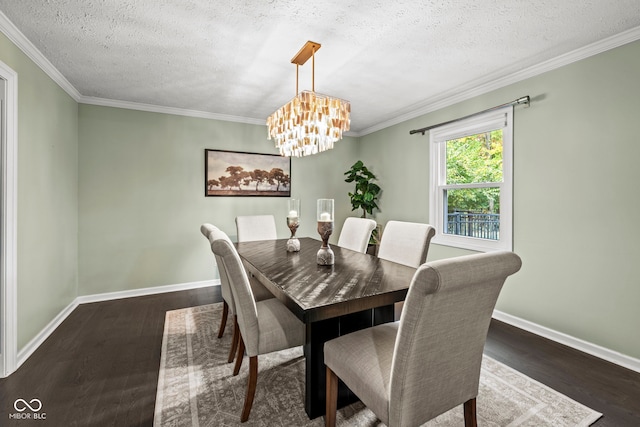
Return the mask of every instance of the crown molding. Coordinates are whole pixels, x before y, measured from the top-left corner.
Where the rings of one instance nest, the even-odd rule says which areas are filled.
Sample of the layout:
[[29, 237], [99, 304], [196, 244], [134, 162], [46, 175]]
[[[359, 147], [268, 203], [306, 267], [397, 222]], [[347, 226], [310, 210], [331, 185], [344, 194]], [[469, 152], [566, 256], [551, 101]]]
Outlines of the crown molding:
[[543, 62], [505, 76], [500, 76], [496, 73], [487, 77], [473, 81], [459, 88], [443, 93], [434, 100], [418, 103], [404, 109], [405, 113], [355, 133], [354, 136], [360, 137], [455, 104], [547, 72], [632, 42], [640, 40], [640, 26], [631, 29]]
[[79, 103], [86, 104], [119, 108], [149, 112], [159, 113], [209, 119], [258, 125], [262, 125], [266, 126], [266, 119], [260, 119], [214, 113], [171, 107], [160, 106], [151, 104], [140, 103], [108, 99], [104, 98], [85, 96], [81, 96], [78, 101]]
[[27, 38], [6, 16], [1, 10], [0, 13], [0, 31], [37, 65], [70, 96], [77, 102], [80, 98], [81, 94], [33, 44]]
[[[535, 65], [502, 77], [495, 73], [484, 78], [472, 81], [454, 90], [444, 92], [434, 99], [414, 104], [402, 110], [407, 112], [357, 132], [347, 132], [347, 136], [360, 137], [478, 96], [561, 67], [640, 39], [640, 27], [636, 27]], [[170, 107], [84, 96], [71, 84], [0, 10], [0, 30], [66, 92], [77, 102], [87, 104], [185, 116], [260, 125], [265, 125], [266, 120]]]
[[213, 113], [147, 104], [93, 97], [82, 95], [62, 74], [0, 10], [0, 31], [24, 53], [70, 96], [77, 102], [81, 103], [135, 110], [193, 117], [262, 125], [266, 125], [266, 119], [259, 119]]

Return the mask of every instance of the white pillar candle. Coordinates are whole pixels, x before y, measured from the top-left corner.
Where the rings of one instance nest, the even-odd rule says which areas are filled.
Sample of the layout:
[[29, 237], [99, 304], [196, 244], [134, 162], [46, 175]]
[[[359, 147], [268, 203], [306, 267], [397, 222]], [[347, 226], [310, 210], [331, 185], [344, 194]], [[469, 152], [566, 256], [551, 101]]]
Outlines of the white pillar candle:
[[317, 199], [317, 221], [322, 222], [333, 222], [334, 218], [334, 199]]
[[288, 217], [291, 218], [297, 218], [298, 216], [298, 212], [296, 210], [293, 210], [289, 211]]

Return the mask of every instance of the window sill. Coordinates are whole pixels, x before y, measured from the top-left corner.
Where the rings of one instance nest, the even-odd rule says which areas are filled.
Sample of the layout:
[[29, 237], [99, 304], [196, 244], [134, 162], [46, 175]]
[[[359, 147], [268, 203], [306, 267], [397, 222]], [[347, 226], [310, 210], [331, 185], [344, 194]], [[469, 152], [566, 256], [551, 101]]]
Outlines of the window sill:
[[475, 238], [437, 235], [432, 239], [431, 243], [446, 246], [462, 249], [480, 252], [491, 252], [503, 250], [510, 251], [514, 250], [511, 242], [497, 241]]

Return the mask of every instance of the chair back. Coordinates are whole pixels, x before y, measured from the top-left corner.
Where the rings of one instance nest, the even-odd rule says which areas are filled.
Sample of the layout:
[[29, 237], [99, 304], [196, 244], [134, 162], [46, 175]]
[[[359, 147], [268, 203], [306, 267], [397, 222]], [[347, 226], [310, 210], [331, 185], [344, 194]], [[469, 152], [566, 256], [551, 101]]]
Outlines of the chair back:
[[235, 247], [227, 235], [217, 228], [210, 233], [211, 246], [213, 253], [220, 257], [228, 276], [231, 291], [235, 304], [236, 313], [241, 335], [246, 347], [246, 353], [250, 356], [258, 355], [259, 334], [257, 308], [247, 274]]
[[426, 261], [428, 251], [431, 239], [435, 234], [435, 229], [429, 224], [395, 221], [388, 221], [383, 231], [378, 253], [379, 258], [405, 265], [416, 268]]
[[273, 215], [255, 215], [251, 216], [239, 216], [235, 218], [238, 242], [256, 241], [263, 240], [273, 240], [277, 239], [276, 225]]
[[364, 218], [348, 217], [345, 221], [341, 231], [337, 245], [344, 248], [363, 253], [366, 253], [371, 234], [377, 225], [375, 221], [371, 219]]
[[[235, 305], [227, 273], [223, 263], [222, 258], [214, 253], [214, 255], [219, 274], [221, 285], [221, 291], [223, 299], [226, 301], [232, 315], [235, 314]], [[210, 245], [213, 244], [211, 234], [214, 230], [219, 230], [218, 228], [209, 223], [205, 223], [200, 228], [201, 232], [207, 239]]]
[[390, 425], [406, 426], [419, 425], [436, 416], [477, 396], [483, 350], [491, 317], [500, 291], [507, 277], [521, 269], [521, 259], [513, 252], [492, 252], [465, 256], [428, 263], [419, 267], [411, 283], [400, 320], [394, 351], [390, 383], [389, 412]]

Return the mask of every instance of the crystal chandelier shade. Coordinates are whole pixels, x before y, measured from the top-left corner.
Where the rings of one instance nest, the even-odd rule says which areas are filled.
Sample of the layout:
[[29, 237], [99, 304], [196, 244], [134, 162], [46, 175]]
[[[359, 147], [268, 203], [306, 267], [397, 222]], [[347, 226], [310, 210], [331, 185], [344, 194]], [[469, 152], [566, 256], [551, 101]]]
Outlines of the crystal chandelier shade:
[[281, 155], [298, 157], [316, 154], [333, 148], [335, 142], [343, 138], [343, 132], [350, 130], [350, 102], [338, 98], [316, 93], [314, 86], [314, 69], [312, 73], [312, 91], [306, 91], [298, 92], [298, 67], [306, 62], [309, 57], [314, 59], [314, 55], [321, 45], [309, 40], [291, 61], [296, 64], [296, 96], [267, 118], [268, 139], [273, 139]]
[[273, 139], [281, 155], [298, 157], [315, 154], [333, 148], [336, 141], [342, 139], [344, 131], [348, 131], [350, 127], [350, 102], [341, 99], [309, 91], [302, 91], [271, 115], [267, 120], [269, 139]]

